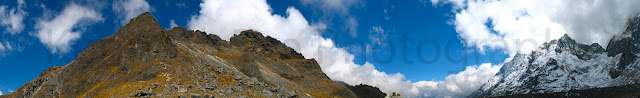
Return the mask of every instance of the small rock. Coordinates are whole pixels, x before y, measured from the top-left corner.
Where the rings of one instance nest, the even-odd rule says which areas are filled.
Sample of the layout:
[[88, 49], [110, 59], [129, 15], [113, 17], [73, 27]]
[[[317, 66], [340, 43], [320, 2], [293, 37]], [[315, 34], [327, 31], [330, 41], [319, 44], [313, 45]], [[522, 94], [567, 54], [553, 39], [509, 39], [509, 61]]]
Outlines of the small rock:
[[177, 90], [179, 89], [179, 86], [175, 84], [171, 84], [171, 85], [170, 89]]
[[287, 97], [296, 97], [297, 95], [297, 93], [293, 91], [290, 91], [287, 95]]
[[158, 83], [153, 83], [155, 84], [151, 85], [152, 86], [151, 89], [154, 89], [160, 86]]
[[218, 76], [214, 73], [210, 73], [208, 74], [212, 77], [210, 78], [216, 79], [217, 77]]
[[202, 98], [202, 96], [198, 94], [191, 93], [191, 95], [190, 93], [191, 98]]
[[257, 82], [258, 81], [257, 78], [253, 77], [249, 80], [252, 82]]
[[231, 89], [227, 89], [226, 92], [229, 93], [233, 93], [234, 91], [232, 87]]
[[139, 89], [139, 90], [136, 91], [136, 93], [134, 93], [133, 97], [142, 97], [149, 96], [153, 94], [153, 92], [147, 92]]
[[185, 88], [180, 88], [179, 87], [178, 92], [182, 93], [183, 92], [187, 92], [187, 89]]
[[204, 88], [210, 90], [214, 90], [218, 87], [214, 85], [212, 86], [207, 86]]
[[235, 80], [241, 80], [242, 79], [242, 75], [241, 77], [239, 74], [235, 76]]
[[225, 73], [221, 71], [223, 71], [223, 70], [219, 65], [218, 68], [217, 66], [215, 70], [220, 73]]
[[282, 92], [289, 92], [289, 91], [283, 88], [279, 88], [279, 90], [277, 91]]
[[254, 82], [247, 82], [247, 86], [249, 87], [253, 87], [254, 86]]
[[220, 93], [219, 96], [226, 97], [226, 94], [222, 93]]
[[273, 93], [267, 90], [263, 90], [261, 93], [266, 96], [269, 97], [269, 96], [273, 96]]

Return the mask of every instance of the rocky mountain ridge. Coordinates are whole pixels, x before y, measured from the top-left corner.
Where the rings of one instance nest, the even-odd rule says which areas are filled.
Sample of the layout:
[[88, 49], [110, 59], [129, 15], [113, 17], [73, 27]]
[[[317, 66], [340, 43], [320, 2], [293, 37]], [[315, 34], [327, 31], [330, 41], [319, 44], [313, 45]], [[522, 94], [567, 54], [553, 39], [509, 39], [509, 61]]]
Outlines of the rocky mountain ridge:
[[[640, 82], [640, 30], [640, 16], [630, 18], [623, 33], [611, 39], [606, 49], [595, 43], [590, 45], [586, 45], [578, 43], [566, 35], [559, 39], [544, 43], [538, 50], [528, 54], [518, 54], [510, 61], [505, 63], [499, 72], [477, 91], [471, 94], [470, 97], [495, 97], [511, 95], [511, 97], [519, 96], [522, 97], [526, 96], [551, 97], [578, 97], [592, 95], [598, 95], [601, 97], [609, 97], [628, 94], [629, 93], [640, 93], [640, 87], [636, 88], [624, 88], [627, 87], [637, 87]], [[593, 93], [605, 89], [609, 90], [616, 89], [626, 93], [611, 93], [603, 94]]]
[[24, 85], [14, 92], [0, 97], [99, 97], [212, 97], [347, 97], [351, 98], [359, 97], [348, 88], [329, 79], [322, 71], [315, 59], [305, 59], [304, 56], [277, 40], [268, 36], [266, 37], [256, 31], [248, 30], [234, 36], [228, 41], [223, 40], [218, 36], [200, 31], [187, 30], [181, 27], [176, 27], [165, 31], [157, 22], [150, 13], [146, 12], [133, 19], [114, 34], [90, 45], [81, 52], [74, 61], [64, 66], [54, 66], [42, 72], [40, 76]]

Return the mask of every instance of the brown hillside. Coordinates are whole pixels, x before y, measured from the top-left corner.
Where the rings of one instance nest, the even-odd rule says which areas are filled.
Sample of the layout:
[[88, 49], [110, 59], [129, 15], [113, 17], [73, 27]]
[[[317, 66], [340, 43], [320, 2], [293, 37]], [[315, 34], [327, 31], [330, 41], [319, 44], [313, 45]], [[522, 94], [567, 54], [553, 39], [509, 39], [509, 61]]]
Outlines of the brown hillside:
[[169, 97], [350, 97], [357, 97], [348, 88], [330, 80], [322, 71], [315, 59], [305, 59], [303, 56], [274, 38], [264, 36], [256, 31], [248, 30], [234, 36], [228, 41], [223, 40], [217, 36], [199, 31], [188, 30], [181, 27], [176, 27], [169, 30], [163, 30], [150, 13], [143, 13], [121, 28], [114, 34], [90, 45], [77, 56], [76, 60], [64, 66], [57, 66], [47, 69], [38, 77], [32, 81], [27, 83], [14, 92], [0, 97], [34, 97], [38, 98], [45, 97]]

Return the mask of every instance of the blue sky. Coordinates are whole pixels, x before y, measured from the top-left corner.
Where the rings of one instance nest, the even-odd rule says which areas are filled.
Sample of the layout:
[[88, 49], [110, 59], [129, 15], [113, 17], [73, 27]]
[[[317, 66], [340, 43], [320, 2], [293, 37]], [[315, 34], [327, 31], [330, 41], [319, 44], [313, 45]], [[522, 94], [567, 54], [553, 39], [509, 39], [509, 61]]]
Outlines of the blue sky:
[[518, 53], [528, 53], [544, 42], [567, 34], [582, 44], [599, 43], [603, 45], [623, 27], [627, 18], [640, 11], [640, 7], [634, 5], [637, 1], [613, 0], [604, 2], [586, 1], [492, 0], [469, 1], [465, 0], [265, 0], [192, 0], [188, 1], [180, 0], [149, 1], [143, 0], [117, 0], [113, 1], [91, 0], [40, 1], [5, 0], [0, 2], [0, 40], [0, 92], [7, 93], [34, 79], [45, 69], [54, 66], [62, 66], [74, 60], [78, 53], [91, 43], [113, 34], [131, 18], [143, 12], [150, 12], [165, 29], [169, 29], [173, 26], [179, 26], [206, 31], [207, 33], [220, 35], [224, 39], [233, 34], [236, 29], [255, 29], [266, 35], [272, 36], [290, 46], [295, 44], [286, 42], [291, 39], [306, 43], [299, 46], [291, 46], [308, 58], [316, 58], [327, 75], [337, 81], [343, 81], [353, 85], [362, 83], [378, 87], [385, 92], [400, 92], [410, 96], [444, 96], [463, 97], [477, 89], [500, 69], [502, 63], [510, 57]]
[[[363, 2], [348, 9], [348, 16], [343, 15], [343, 13], [323, 13], [321, 9], [305, 5], [298, 1], [282, 0], [266, 0], [272, 9], [274, 14], [285, 16], [287, 8], [294, 7], [300, 11], [310, 23], [323, 23], [328, 25], [327, 30], [324, 31], [323, 36], [334, 40], [339, 48], [348, 48], [350, 53], [355, 54], [355, 62], [362, 65], [367, 61], [375, 65], [378, 70], [389, 73], [403, 73], [408, 80], [443, 80], [447, 75], [464, 70], [465, 66], [476, 65], [483, 63], [499, 63], [507, 57], [503, 52], [495, 52], [495, 61], [491, 61], [486, 54], [480, 54], [476, 52], [466, 52], [458, 37], [453, 25], [446, 23], [452, 20], [450, 7], [435, 7], [420, 1], [390, 1], [384, 0]], [[40, 42], [36, 36], [37, 30], [35, 29], [37, 21], [60, 13], [67, 6], [72, 3], [84, 6], [95, 6], [96, 2], [56, 1], [26, 1], [24, 24], [24, 30], [16, 34], [4, 32], [0, 35], [0, 40], [9, 43], [14, 49], [1, 51], [3, 54], [0, 60], [0, 91], [6, 92], [17, 89], [25, 83], [34, 79], [46, 68], [65, 65], [75, 59], [76, 55], [88, 45], [114, 33], [123, 25], [119, 23], [122, 19], [116, 18], [125, 16], [112, 10], [112, 4], [116, 1], [95, 1], [106, 4], [94, 8], [104, 19], [91, 24], [73, 28], [82, 31], [81, 38], [74, 41], [69, 51], [65, 53], [51, 53], [47, 46]], [[185, 26], [193, 14], [198, 14], [200, 1], [166, 0], [168, 1], [149, 1], [152, 14], [165, 29], [170, 29], [172, 20], [179, 26]], [[386, 36], [385, 46], [372, 46], [376, 53], [366, 53], [366, 45], [374, 43], [369, 36], [378, 37]], [[356, 32], [355, 36], [350, 35], [349, 27], [342, 22], [348, 19], [344, 17], [353, 17], [357, 20]], [[18, 6], [17, 1], [5, 0], [0, 4], [9, 8], [14, 8]], [[373, 32], [374, 27], [384, 29], [384, 34], [376, 36]], [[417, 45], [422, 41], [427, 41], [420, 49]], [[406, 47], [402, 44], [401, 39], [407, 39]], [[417, 56], [422, 56], [426, 62], [421, 61]], [[42, 13], [48, 12], [53, 15], [47, 16]], [[471, 58], [468, 56], [476, 56], [480, 59]], [[353, 43], [361, 40], [363, 44]], [[432, 41], [438, 43], [433, 45]]]

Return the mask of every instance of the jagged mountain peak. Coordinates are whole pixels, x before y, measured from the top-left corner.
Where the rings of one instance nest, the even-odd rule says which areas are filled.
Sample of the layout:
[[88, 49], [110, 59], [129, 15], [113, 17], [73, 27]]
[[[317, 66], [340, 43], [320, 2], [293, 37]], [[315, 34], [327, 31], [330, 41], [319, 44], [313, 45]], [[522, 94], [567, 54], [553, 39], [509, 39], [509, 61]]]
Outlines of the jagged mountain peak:
[[602, 46], [597, 43], [592, 43], [591, 45], [587, 45], [579, 43], [578, 44], [575, 40], [568, 36], [568, 34], [565, 34], [559, 39], [551, 41], [552, 44], [556, 44], [561, 48], [570, 49], [568, 50], [575, 49], [586, 50], [590, 50], [598, 52], [602, 52], [604, 51], [604, 47], [603, 49]]
[[130, 19], [129, 23], [120, 28], [116, 34], [114, 34], [114, 36], [123, 37], [128, 37], [126, 36], [133, 37], [139, 37], [147, 35], [155, 35], [162, 34], [162, 32], [163, 28], [161, 26], [149, 12], [145, 12], [134, 18]]
[[143, 12], [136, 17], [131, 19], [130, 20], [125, 26], [126, 28], [127, 26], [127, 25], [139, 27], [149, 27], [153, 29], [162, 29], [162, 28], [158, 22], [156, 20], [153, 15], [152, 16], [150, 12]]
[[238, 35], [233, 34], [235, 35], [234, 36], [230, 38], [230, 43], [234, 45], [241, 46], [252, 46], [245, 49], [243, 50], [248, 51], [253, 51], [257, 52], [264, 53], [264, 55], [271, 55], [273, 54], [283, 59], [304, 59], [304, 56], [302, 54], [298, 53], [293, 49], [289, 47], [288, 47], [283, 43], [276, 39], [269, 36], [265, 37], [259, 32], [251, 30], [245, 30], [247, 31], [243, 31]]
[[598, 55], [593, 55], [605, 52], [605, 49], [601, 47], [598, 43], [594, 43], [590, 45], [586, 45], [584, 44], [578, 43], [573, 39], [566, 34], [559, 39], [553, 40], [549, 42], [545, 42], [540, 48], [541, 51], [535, 51], [532, 53], [548, 53], [553, 51], [554, 53], [558, 53], [567, 52], [570, 54], [575, 55], [579, 58], [583, 60], [591, 59], [592, 58]]
[[559, 40], [559, 42], [564, 43], [576, 43], [576, 41], [570, 37], [569, 38], [568, 34], [564, 34]]

